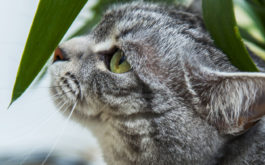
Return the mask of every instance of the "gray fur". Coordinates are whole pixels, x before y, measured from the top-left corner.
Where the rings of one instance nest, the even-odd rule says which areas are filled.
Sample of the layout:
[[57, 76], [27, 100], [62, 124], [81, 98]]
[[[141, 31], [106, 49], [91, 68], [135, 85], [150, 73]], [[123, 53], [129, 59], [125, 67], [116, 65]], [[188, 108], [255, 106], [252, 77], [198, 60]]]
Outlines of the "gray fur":
[[[129, 4], [117, 5], [107, 11], [100, 22], [90, 34], [69, 40], [59, 46], [69, 61], [57, 61], [49, 68], [52, 76], [51, 93], [61, 96], [54, 100], [57, 106], [67, 110], [68, 115], [76, 102], [73, 119], [89, 128], [97, 138], [103, 150], [105, 162], [110, 165], [153, 165], [198, 164], [203, 165], [226, 164], [232, 165], [239, 164], [265, 164], [264, 122], [254, 117], [252, 121], [247, 120], [256, 114], [255, 108], [262, 104], [260, 100], [264, 101], [265, 73], [242, 73], [230, 63], [226, 56], [214, 46], [213, 42], [204, 27], [201, 17], [187, 10], [140, 2], [134, 2]], [[128, 72], [119, 74], [110, 72], [102, 60], [102, 52], [108, 52], [115, 47], [120, 48], [125, 54], [133, 69]], [[247, 131], [246, 127], [249, 123], [252, 127]]]

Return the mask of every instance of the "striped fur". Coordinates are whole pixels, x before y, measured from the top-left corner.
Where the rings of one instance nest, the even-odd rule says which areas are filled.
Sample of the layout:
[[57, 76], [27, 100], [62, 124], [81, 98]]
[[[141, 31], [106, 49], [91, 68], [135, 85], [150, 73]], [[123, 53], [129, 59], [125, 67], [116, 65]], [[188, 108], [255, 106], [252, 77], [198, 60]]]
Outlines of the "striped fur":
[[[73, 115], [74, 120], [89, 128], [97, 138], [103, 150], [105, 161], [110, 165], [149, 165], [202, 164], [206, 165], [221, 164], [240, 164], [235, 159], [250, 163], [256, 161], [265, 163], [264, 143], [263, 119], [255, 124], [264, 114], [254, 111], [262, 106], [264, 94], [265, 77], [263, 73], [243, 73], [233, 66], [222, 52], [215, 47], [203, 24], [202, 18], [191, 10], [141, 2], [135, 2], [126, 4], [113, 6], [104, 14], [101, 22], [88, 35], [72, 39], [59, 46], [69, 60], [64, 62], [59, 61], [50, 66], [50, 70], [52, 77], [52, 94], [59, 94], [63, 95], [54, 102], [60, 107], [60, 102], [66, 102], [72, 106], [77, 100], [77, 105]], [[110, 52], [116, 47], [123, 51], [132, 67], [131, 71], [121, 74], [111, 73], [102, 59], [102, 52]], [[252, 143], [251, 147], [246, 153], [243, 145], [250, 145], [245, 142]], [[248, 131], [249, 125], [254, 126], [251, 130], [256, 131]], [[240, 152], [234, 152], [235, 148], [239, 148]], [[248, 141], [249, 133], [253, 139]]]

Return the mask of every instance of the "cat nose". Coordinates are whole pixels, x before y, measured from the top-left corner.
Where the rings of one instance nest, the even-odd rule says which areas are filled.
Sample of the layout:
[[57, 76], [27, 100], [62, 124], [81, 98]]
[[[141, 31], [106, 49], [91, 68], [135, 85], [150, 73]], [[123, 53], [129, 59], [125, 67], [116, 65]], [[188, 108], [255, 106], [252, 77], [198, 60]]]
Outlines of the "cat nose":
[[58, 47], [55, 49], [53, 60], [53, 63], [59, 61], [63, 61], [67, 60], [62, 50]]

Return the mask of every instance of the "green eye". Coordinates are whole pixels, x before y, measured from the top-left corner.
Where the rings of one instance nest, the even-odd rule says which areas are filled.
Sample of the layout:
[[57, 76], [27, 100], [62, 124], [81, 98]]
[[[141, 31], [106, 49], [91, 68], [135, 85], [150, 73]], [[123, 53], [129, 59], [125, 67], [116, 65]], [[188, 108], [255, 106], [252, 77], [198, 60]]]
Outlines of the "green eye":
[[117, 50], [111, 59], [110, 64], [110, 70], [115, 73], [121, 73], [128, 72], [131, 68], [130, 64], [127, 62], [126, 57], [121, 50]]

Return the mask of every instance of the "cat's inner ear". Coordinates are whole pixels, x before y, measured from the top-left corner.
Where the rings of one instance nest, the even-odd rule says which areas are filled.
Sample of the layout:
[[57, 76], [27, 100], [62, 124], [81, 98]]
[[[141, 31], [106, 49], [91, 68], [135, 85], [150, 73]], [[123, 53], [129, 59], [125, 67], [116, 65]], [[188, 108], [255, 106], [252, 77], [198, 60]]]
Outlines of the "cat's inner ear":
[[229, 134], [236, 135], [241, 134], [245, 132], [250, 128], [256, 124], [265, 114], [265, 74], [261, 73], [247, 73], [237, 72], [233, 73], [221, 72], [210, 71], [206, 69], [193, 69], [189, 68], [187, 71], [187, 75], [189, 78], [189, 82], [195, 92], [195, 97], [197, 97], [199, 107], [198, 110], [210, 123], [217, 127], [220, 132], [224, 134]]

